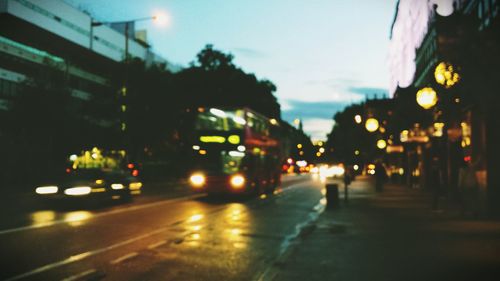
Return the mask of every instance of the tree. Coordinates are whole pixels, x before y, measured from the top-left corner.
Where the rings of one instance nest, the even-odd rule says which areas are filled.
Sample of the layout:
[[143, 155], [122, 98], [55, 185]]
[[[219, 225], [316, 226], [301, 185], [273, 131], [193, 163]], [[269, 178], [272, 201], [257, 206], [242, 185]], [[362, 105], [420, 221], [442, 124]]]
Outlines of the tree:
[[204, 49], [197, 54], [197, 63], [194, 64], [206, 71], [209, 71], [226, 68], [236, 68], [232, 62], [234, 56], [230, 54], [224, 54], [223, 52], [213, 49], [213, 45], [207, 44]]
[[233, 56], [214, 49], [212, 45], [207, 45], [204, 49], [199, 52], [197, 56], [197, 62], [192, 63], [190, 67], [175, 75], [175, 93], [181, 105], [185, 108], [190, 110], [200, 107], [212, 106], [217, 107], [248, 107], [265, 115], [271, 118], [280, 118], [280, 107], [276, 99], [273, 94], [276, 90], [276, 86], [269, 80], [258, 80], [254, 74], [247, 73], [233, 64]]

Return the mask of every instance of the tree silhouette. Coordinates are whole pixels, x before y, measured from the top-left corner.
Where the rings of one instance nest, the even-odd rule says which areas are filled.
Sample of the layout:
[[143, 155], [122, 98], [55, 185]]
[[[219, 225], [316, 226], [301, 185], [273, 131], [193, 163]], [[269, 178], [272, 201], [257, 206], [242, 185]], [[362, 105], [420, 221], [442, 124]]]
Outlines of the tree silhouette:
[[234, 57], [230, 54], [226, 54], [220, 51], [213, 49], [213, 44], [207, 44], [204, 49], [197, 54], [197, 63], [193, 63], [202, 69], [206, 71], [210, 71], [225, 68], [233, 68], [235, 67], [232, 61]]
[[207, 45], [204, 49], [199, 52], [197, 56], [197, 62], [192, 63], [190, 67], [177, 74], [175, 78], [176, 95], [180, 105], [189, 110], [199, 107], [209, 106], [220, 107], [248, 107], [265, 115], [272, 118], [280, 119], [280, 107], [276, 99], [273, 94], [276, 90], [276, 86], [269, 80], [258, 80], [254, 74], [247, 73], [233, 64], [233, 56], [214, 49], [212, 45]]

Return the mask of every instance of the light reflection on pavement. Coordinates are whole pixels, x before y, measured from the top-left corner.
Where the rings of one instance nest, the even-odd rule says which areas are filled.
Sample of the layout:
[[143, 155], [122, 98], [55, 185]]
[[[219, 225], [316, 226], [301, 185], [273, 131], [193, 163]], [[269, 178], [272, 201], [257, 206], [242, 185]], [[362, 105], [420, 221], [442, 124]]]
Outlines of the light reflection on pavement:
[[[195, 279], [203, 276], [205, 280], [249, 280], [268, 266], [280, 251], [283, 239], [295, 233], [302, 222], [311, 218], [310, 214], [321, 199], [321, 184], [303, 176], [302, 181], [296, 181], [273, 193], [260, 198], [215, 200], [205, 197], [154, 204], [143, 207], [132, 205], [101, 211], [76, 210], [67, 212], [58, 212], [50, 210], [40, 210], [31, 214], [31, 224], [48, 227], [22, 230], [3, 236], [23, 246], [17, 247], [5, 245], [0, 250], [14, 259], [0, 259], [3, 264], [11, 264], [14, 260], [23, 261], [12, 268], [12, 273], [0, 273], [0, 279], [11, 277], [31, 270], [35, 278], [49, 280], [68, 278], [67, 272], [74, 274], [89, 272], [105, 274], [107, 280], [174, 280]], [[34, 238], [40, 246], [52, 251], [41, 253], [35, 251]], [[67, 258], [73, 256], [83, 257], [76, 260]], [[23, 259], [30, 255], [30, 261]]]

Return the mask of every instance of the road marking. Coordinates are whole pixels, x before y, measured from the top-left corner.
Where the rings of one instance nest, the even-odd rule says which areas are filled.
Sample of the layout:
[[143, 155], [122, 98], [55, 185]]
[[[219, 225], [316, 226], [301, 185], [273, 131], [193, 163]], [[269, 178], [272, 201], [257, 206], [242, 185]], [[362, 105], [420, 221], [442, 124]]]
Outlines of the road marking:
[[113, 264], [117, 264], [128, 259], [130, 259], [137, 256], [139, 254], [136, 252], [132, 252], [116, 259], [111, 261], [110, 263]]
[[61, 261], [45, 265], [22, 274], [14, 276], [4, 281], [9, 281], [18, 280], [30, 276], [56, 268], [85, 259], [86, 258], [114, 249], [134, 242], [154, 235], [168, 230], [171, 226], [166, 226], [168, 227], [163, 227], [142, 235], [120, 242], [104, 248], [97, 249], [76, 255], [70, 257]]
[[[126, 208], [117, 209], [106, 212], [96, 214], [89, 217], [89, 219], [94, 218], [107, 216], [116, 214], [144, 209], [154, 207], [165, 204], [169, 204], [181, 201], [196, 199], [205, 196], [205, 194], [196, 194], [187, 196], [148, 203], [135, 206], [131, 206]], [[0, 235], [6, 234], [28, 230], [42, 228], [70, 222], [70, 221], [63, 219], [57, 220], [50, 222], [14, 228], [2, 230], [0, 230]]]
[[[204, 194], [195, 194], [191, 195], [177, 198], [163, 200], [124, 208], [117, 209], [106, 212], [95, 214], [88, 218], [88, 219], [107, 216], [121, 213], [159, 206], [159, 205], [175, 203], [181, 201], [196, 199], [207, 195]], [[32, 225], [19, 227], [8, 229], [0, 230], [0, 235], [35, 229], [53, 226], [65, 223], [69, 223], [69, 221], [64, 219], [59, 220], [55, 220], [50, 222], [46, 222], [39, 224]], [[299, 183], [294, 183], [289, 186], [282, 188], [284, 190], [292, 188]], [[291, 179], [296, 179], [295, 177]]]
[[149, 245], [147, 248], [151, 250], [156, 248], [160, 246], [165, 244], [167, 242], [164, 240], [162, 241], [160, 241], [156, 243]]
[[95, 273], [96, 271], [95, 269], [92, 269], [85, 271], [75, 275], [73, 275], [62, 280], [60, 281], [72, 281], [77, 280], [85, 276]]
[[[40, 273], [60, 267], [69, 264], [80, 261], [87, 258], [134, 242], [157, 234], [170, 229], [172, 225], [169, 225], [150, 232], [103, 248], [97, 249], [71, 256], [63, 260], [36, 268], [32, 270], [6, 279], [5, 281], [12, 281], [21, 279]], [[196, 194], [194, 195], [188, 196], [140, 205], [122, 209], [115, 210], [104, 213], [98, 214], [92, 217], [98, 217], [135, 210], [151, 207], [164, 204], [193, 199], [205, 196], [205, 194]], [[22, 230], [37, 228], [35, 225], [13, 231], [13, 228], [9, 232], [21, 231]], [[284, 192], [301, 184], [293, 184], [282, 189]], [[224, 206], [207, 213], [215, 213], [225, 208]], [[7, 230], [0, 231], [0, 234], [5, 234]], [[66, 221], [60, 220], [56, 223], [63, 223]], [[185, 223], [188, 220], [183, 220], [178, 223]], [[255, 201], [252, 203], [257, 203], [260, 201]], [[249, 204], [253, 206], [258, 204]], [[55, 223], [51, 225], [57, 224]], [[45, 225], [41, 227], [47, 226]]]

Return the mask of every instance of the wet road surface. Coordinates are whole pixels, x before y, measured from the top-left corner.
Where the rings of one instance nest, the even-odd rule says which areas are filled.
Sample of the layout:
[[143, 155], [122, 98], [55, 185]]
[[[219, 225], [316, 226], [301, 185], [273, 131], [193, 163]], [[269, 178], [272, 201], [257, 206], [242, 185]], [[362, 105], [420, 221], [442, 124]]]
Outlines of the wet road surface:
[[201, 194], [191, 194], [180, 184], [171, 195], [157, 195], [144, 196], [128, 204], [106, 206], [98, 209], [41, 209], [8, 215], [6, 211], [0, 218], [0, 262], [2, 266], [0, 280], [219, 280], [258, 280], [270, 265], [283, 253], [305, 225], [316, 218], [323, 208], [321, 202], [323, 184], [306, 176], [286, 176], [281, 187], [274, 194], [253, 198], [241, 199], [208, 197]]

